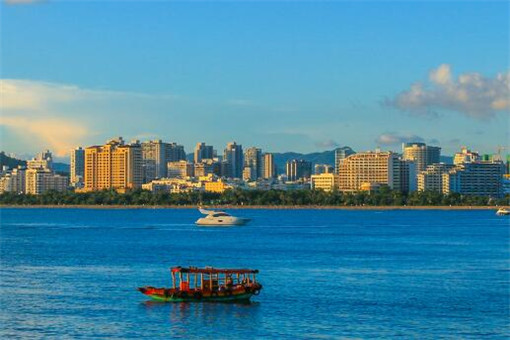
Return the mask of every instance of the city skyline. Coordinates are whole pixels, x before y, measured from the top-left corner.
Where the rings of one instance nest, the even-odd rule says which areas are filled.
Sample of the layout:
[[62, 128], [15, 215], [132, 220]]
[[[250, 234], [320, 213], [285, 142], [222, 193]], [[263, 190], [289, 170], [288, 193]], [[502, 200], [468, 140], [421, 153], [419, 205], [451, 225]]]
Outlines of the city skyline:
[[[465, 145], [482, 153], [497, 153], [497, 147], [509, 145], [508, 2], [432, 3], [374, 2], [268, 3], [130, 3], [69, 3], [49, 2], [18, 5], [13, 0], [0, 4], [2, 25], [0, 131], [2, 149], [9, 153], [32, 155], [44, 148], [52, 149], [58, 157], [67, 157], [72, 147], [96, 144], [119, 134], [129, 139], [176, 141], [190, 153], [198, 140], [220, 147], [234, 140], [246, 147], [255, 146], [273, 152], [308, 152], [331, 150], [338, 146], [349, 146], [358, 151], [375, 149], [399, 150], [401, 142], [422, 142], [443, 147], [442, 153], [451, 155]], [[69, 21], [77, 11], [86, 14]]]

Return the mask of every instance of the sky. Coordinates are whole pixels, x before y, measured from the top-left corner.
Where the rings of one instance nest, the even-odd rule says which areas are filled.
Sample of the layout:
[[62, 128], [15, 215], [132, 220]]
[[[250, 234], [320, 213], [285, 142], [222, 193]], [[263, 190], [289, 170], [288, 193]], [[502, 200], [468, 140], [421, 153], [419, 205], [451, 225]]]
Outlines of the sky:
[[227, 142], [235, 141], [246, 147], [257, 146], [268, 152], [310, 152], [330, 150], [338, 146], [350, 146], [357, 151], [380, 149], [400, 151], [402, 142], [416, 141], [441, 146], [443, 154], [452, 154], [464, 146], [483, 153], [496, 153], [498, 146], [510, 145], [509, 1], [453, 1], [317, 1], [58, 1], [4, 0], [0, 5], [0, 148], [6, 152], [28, 156], [47, 148], [64, 158], [72, 147], [101, 144], [115, 136], [143, 140], [156, 139], [183, 144], [189, 153], [197, 142], [212, 144], [221, 154]]

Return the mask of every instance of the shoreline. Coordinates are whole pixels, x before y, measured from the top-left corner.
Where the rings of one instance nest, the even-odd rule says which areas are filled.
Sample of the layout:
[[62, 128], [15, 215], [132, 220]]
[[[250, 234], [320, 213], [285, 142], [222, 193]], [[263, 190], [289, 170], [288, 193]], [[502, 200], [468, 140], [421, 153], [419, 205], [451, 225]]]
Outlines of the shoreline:
[[[290, 206], [286, 205], [279, 206], [263, 205], [214, 205], [203, 207], [207, 209], [254, 209], [289, 210], [496, 210], [500, 208], [508, 208], [508, 206], [328, 206], [306, 205], [294, 205]], [[110, 205], [0, 205], [0, 209], [5, 208], [36, 209], [198, 209], [199, 205]]]

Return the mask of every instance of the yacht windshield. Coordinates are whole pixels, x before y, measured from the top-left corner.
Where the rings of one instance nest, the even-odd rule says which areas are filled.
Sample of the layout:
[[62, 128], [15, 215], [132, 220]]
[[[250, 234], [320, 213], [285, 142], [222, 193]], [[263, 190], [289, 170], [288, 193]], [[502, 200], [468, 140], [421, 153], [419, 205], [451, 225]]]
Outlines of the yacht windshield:
[[230, 216], [229, 214], [225, 213], [216, 213], [211, 216], [216, 217], [223, 217]]

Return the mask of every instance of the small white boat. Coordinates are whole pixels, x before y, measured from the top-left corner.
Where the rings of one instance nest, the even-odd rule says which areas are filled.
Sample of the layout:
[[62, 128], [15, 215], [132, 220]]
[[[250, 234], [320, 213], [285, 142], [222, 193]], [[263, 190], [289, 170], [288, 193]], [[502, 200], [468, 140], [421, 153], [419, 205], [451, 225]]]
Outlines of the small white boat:
[[500, 216], [509, 215], [510, 215], [510, 209], [504, 208], [500, 208], [496, 213], [496, 215]]
[[198, 219], [195, 223], [202, 226], [226, 226], [239, 225], [243, 225], [250, 221], [250, 219], [236, 217], [222, 211], [207, 210], [199, 208], [199, 211], [206, 216]]

